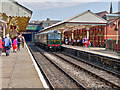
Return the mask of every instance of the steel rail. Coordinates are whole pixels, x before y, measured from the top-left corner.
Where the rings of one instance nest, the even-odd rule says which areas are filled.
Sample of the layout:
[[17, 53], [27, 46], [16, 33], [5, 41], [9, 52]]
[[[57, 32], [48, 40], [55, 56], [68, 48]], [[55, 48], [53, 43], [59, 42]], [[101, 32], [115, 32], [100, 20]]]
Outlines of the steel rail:
[[59, 53], [61, 53], [72, 58], [82, 62], [96, 68], [103, 70], [116, 76], [120, 78], [120, 74], [117, 73], [104, 68], [99, 66], [86, 61], [83, 59], [76, 57], [72, 55], [67, 54], [62, 52]]
[[49, 79], [43, 68], [41, 67], [37, 61], [37, 60], [34, 53], [30, 47], [28, 47], [34, 58], [36, 63], [37, 63], [38, 66], [45, 79], [48, 83], [49, 87], [51, 90], [55, 90], [55, 88], [51, 81]]
[[79, 88], [79, 89], [83, 90], [87, 90], [87, 88], [82, 84], [73, 77], [68, 73], [55, 63], [46, 56], [45, 57], [44, 53], [39, 50], [39, 54], [40, 53], [48, 60], [55, 66], [60, 70], [66, 75], [74, 81]]
[[63, 60], [64, 60], [77, 67], [81, 69], [82, 70], [83, 70], [88, 73], [100, 80], [106, 82], [109, 86], [110, 84], [113, 88], [117, 88], [120, 89], [120, 86], [113, 83], [99, 76], [92, 72], [91, 72], [88, 70], [80, 66], [75, 64], [75, 63], [68, 60], [52, 52], [51, 51], [52, 54], [62, 59]]

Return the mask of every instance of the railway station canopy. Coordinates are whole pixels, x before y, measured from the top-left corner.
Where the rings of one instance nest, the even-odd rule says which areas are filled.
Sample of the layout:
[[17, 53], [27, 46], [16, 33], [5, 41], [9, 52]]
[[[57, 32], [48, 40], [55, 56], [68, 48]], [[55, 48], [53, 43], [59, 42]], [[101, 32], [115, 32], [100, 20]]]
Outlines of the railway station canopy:
[[8, 34], [8, 33], [12, 35], [17, 34], [15, 33], [23, 32], [25, 31], [30, 19], [32, 15], [32, 11], [21, 5], [17, 2], [14, 0], [0, 0], [0, 19], [1, 33], [3, 29], [4, 31], [3, 27], [5, 26], [5, 33]]
[[47, 27], [40, 31], [41, 32], [52, 30], [60, 30], [58, 31], [64, 30], [68, 30], [68, 28], [74, 29], [75, 31], [75, 29], [88, 28], [95, 26], [101, 25], [106, 26], [107, 25], [107, 21], [97, 15], [89, 10], [87, 11], [86, 11], [77, 15], [65, 20], [58, 23], [52, 25], [48, 27]]

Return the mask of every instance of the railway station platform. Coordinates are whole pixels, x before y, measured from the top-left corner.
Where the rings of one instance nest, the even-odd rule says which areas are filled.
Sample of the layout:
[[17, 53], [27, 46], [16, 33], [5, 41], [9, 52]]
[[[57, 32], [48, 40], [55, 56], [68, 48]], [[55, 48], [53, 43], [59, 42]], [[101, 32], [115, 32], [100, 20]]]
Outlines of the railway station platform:
[[4, 52], [2, 55], [2, 88], [39, 88], [43, 89], [44, 87], [43, 83], [42, 83], [40, 78], [35, 67], [31, 57], [28, 51], [28, 49], [26, 45], [25, 46], [24, 48], [21, 48], [21, 50], [16, 52], [17, 53], [13, 53], [11, 49], [11, 51], [10, 56], [6, 56]]
[[116, 53], [118, 52], [107, 50], [105, 50], [105, 48], [96, 47], [84, 48], [81, 46], [77, 46], [67, 45], [63, 44], [62, 46], [68, 48], [76, 49], [82, 51], [89, 52], [94, 54], [98, 54], [99, 55], [113, 58], [120, 59], [120, 54]]

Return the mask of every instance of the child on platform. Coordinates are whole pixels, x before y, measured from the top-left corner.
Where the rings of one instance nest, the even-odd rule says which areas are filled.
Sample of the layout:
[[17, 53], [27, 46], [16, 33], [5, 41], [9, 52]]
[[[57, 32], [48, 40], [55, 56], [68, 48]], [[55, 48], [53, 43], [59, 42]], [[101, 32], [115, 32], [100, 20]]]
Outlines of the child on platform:
[[3, 44], [4, 44], [1, 37], [0, 38], [0, 57], [2, 54], [3, 48]]
[[89, 45], [89, 49], [91, 46], [91, 42], [89, 40], [89, 44], [88, 42]]

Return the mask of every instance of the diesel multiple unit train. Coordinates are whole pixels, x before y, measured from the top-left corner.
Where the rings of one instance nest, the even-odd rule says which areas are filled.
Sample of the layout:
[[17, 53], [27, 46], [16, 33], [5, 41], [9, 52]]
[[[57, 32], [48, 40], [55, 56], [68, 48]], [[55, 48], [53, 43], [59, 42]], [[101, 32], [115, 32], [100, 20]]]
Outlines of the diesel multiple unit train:
[[60, 32], [56, 30], [52, 30], [52, 31], [43, 32], [41, 33], [37, 33], [34, 38], [35, 42], [35, 44], [47, 49], [51, 49], [56, 50], [57, 49], [61, 49], [62, 40], [62, 36], [61, 32]]

